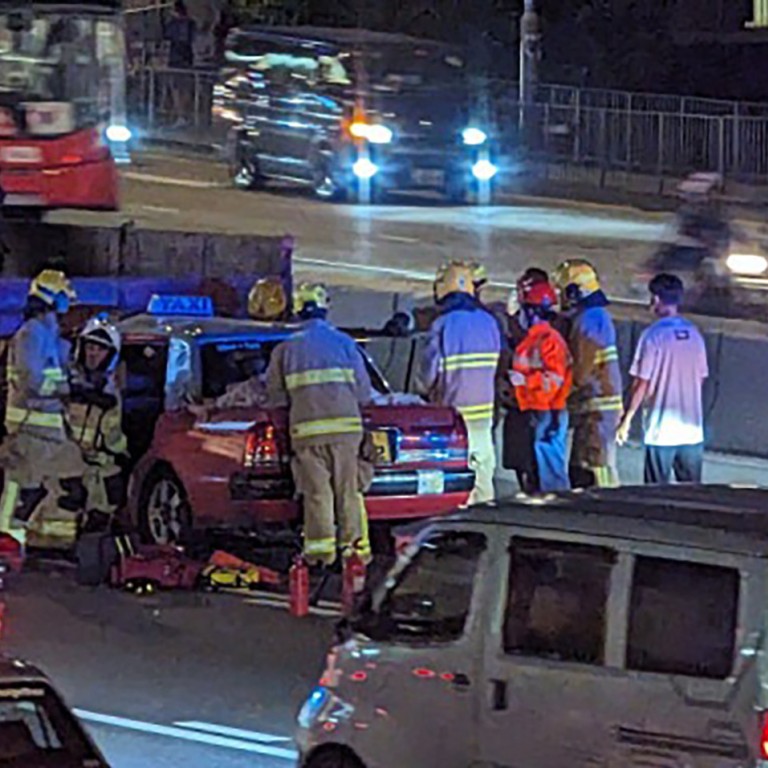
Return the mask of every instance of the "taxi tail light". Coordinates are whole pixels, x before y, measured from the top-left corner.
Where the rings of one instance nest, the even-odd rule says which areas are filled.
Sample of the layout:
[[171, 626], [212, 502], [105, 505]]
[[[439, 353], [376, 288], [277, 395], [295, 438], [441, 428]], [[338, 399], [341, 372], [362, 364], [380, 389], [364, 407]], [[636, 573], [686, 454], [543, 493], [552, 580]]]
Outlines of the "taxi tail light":
[[253, 468], [278, 465], [282, 459], [274, 425], [267, 423], [261, 423], [254, 426], [246, 439], [244, 458], [244, 467]]
[[22, 563], [24, 554], [22, 545], [18, 540], [9, 534], [0, 532], [0, 566], [4, 565], [10, 570], [15, 572], [21, 570]]
[[465, 452], [468, 458], [469, 453], [468, 434], [466, 425], [463, 419], [457, 414], [454, 424], [451, 437], [451, 447]]
[[760, 745], [759, 752], [761, 760], [768, 760], [768, 711], [762, 711], [760, 714]]

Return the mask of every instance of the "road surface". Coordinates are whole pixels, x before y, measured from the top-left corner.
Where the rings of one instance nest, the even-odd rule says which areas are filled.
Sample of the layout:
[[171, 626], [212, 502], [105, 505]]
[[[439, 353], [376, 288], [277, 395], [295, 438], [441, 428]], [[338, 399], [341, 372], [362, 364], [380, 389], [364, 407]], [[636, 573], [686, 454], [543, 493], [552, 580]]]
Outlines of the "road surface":
[[118, 214], [84, 214], [65, 212], [52, 215], [54, 221], [98, 223], [133, 220], [142, 227], [244, 234], [295, 235], [298, 243], [297, 266], [299, 277], [320, 277], [335, 284], [371, 286], [372, 280], [383, 289], [428, 290], [435, 268], [447, 258], [469, 258], [484, 261], [496, 283], [509, 288], [521, 271], [533, 263], [551, 267], [566, 257], [587, 257], [597, 265], [611, 294], [621, 297], [633, 295], [630, 288], [635, 270], [663, 234], [666, 215], [623, 208], [529, 200], [503, 206], [477, 207], [453, 207], [421, 197], [401, 198], [398, 205], [364, 206], [324, 204], [299, 191], [281, 188], [255, 194], [231, 189], [224, 166], [210, 160], [145, 154], [123, 172], [123, 210]]
[[285, 610], [258, 606], [236, 596], [174, 593], [142, 598], [117, 591], [77, 587], [67, 571], [62, 574], [25, 573], [6, 596], [8, 605], [5, 637], [0, 646], [43, 666], [79, 714], [115, 768], [286, 768], [295, 764], [295, 749], [292, 742], [293, 722], [298, 707], [319, 677], [325, 652], [332, 637], [333, 620], [320, 617], [293, 620]]

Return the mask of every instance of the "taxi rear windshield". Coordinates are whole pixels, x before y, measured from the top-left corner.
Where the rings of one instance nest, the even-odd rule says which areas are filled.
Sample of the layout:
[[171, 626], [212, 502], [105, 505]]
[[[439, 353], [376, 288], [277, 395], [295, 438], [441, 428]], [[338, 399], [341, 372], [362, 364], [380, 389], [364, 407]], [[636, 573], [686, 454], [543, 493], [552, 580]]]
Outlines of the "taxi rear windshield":
[[0, 683], [0, 768], [66, 768], [70, 766], [82, 766], [86, 760], [95, 767], [103, 764], [84, 734], [80, 725], [49, 686], [39, 683], [6, 685]]

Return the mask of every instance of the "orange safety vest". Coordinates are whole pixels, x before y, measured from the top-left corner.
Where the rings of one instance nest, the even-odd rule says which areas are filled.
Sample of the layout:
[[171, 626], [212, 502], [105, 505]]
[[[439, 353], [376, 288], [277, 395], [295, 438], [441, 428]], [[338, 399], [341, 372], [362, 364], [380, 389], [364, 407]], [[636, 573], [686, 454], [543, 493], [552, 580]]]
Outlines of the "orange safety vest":
[[515, 387], [515, 392], [519, 406], [522, 411], [552, 411], [565, 409], [572, 384], [572, 359], [566, 343], [560, 333], [547, 323], [538, 323], [532, 327], [515, 351], [512, 369], [525, 377], [525, 385]]

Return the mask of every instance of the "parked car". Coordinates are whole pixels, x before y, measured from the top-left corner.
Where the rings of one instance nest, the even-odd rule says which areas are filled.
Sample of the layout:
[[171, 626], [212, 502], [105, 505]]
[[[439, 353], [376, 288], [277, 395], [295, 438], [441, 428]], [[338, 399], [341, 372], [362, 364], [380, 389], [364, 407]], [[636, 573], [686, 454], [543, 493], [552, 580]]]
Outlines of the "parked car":
[[226, 63], [214, 92], [213, 118], [230, 128], [229, 156], [234, 184], [243, 189], [255, 189], [273, 178], [309, 187], [320, 199], [337, 200], [355, 197], [367, 186], [373, 195], [393, 189], [432, 189], [443, 193], [455, 202], [462, 202], [489, 188], [497, 172], [494, 121], [473, 78], [469, 74], [463, 50], [440, 43], [398, 35], [347, 29], [248, 27], [232, 31], [226, 42]]
[[105, 759], [45, 674], [35, 667], [15, 658], [0, 655], [0, 764], [5, 768], [109, 768]]
[[[290, 471], [290, 453], [286, 410], [254, 407], [215, 411], [200, 419], [185, 406], [217, 398], [231, 386], [265, 372], [273, 348], [298, 330], [299, 326], [285, 323], [267, 323], [185, 314], [183, 304], [176, 301], [174, 313], [140, 314], [119, 323], [123, 338], [122, 360], [127, 372], [123, 395], [124, 427], [135, 463], [130, 480], [128, 511], [146, 542], [166, 544], [184, 540], [193, 528], [246, 528], [264, 531], [294, 526], [301, 519]], [[395, 521], [446, 514], [467, 501], [475, 475], [469, 468], [466, 429], [460, 416], [453, 409], [403, 401], [394, 396], [383, 377], [361, 347], [380, 404], [365, 408], [364, 423], [379, 451], [373, 483], [365, 498], [371, 521]], [[201, 305], [197, 297], [190, 307]]]
[[682, 765], [692, 768], [756, 768], [768, 761], [768, 704], [765, 699], [768, 605], [768, 491], [700, 485], [598, 490], [475, 507], [429, 525], [414, 542], [330, 652], [323, 677], [299, 712], [297, 739], [303, 768], [381, 768], [493, 766], [518, 767]]

